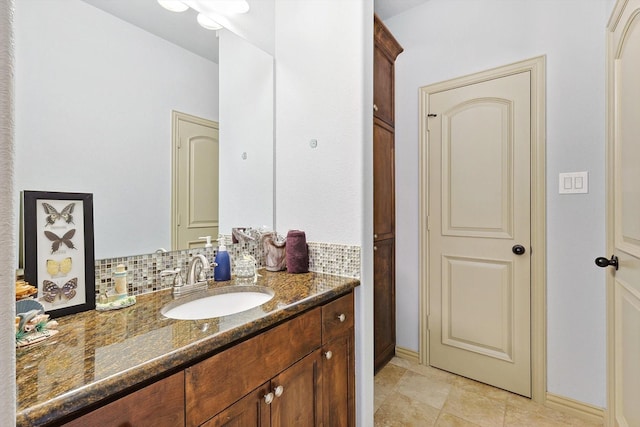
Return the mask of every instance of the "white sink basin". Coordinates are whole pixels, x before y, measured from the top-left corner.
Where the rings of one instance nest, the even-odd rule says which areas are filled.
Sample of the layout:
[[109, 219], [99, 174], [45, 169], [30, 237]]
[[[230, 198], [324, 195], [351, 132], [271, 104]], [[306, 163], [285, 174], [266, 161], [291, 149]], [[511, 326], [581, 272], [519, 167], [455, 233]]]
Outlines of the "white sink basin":
[[223, 288], [212, 289], [178, 299], [164, 306], [161, 310], [161, 314], [169, 318], [183, 320], [195, 320], [212, 318], [224, 316], [242, 312], [264, 304], [273, 298], [274, 292], [269, 288], [261, 286], [228, 286]]

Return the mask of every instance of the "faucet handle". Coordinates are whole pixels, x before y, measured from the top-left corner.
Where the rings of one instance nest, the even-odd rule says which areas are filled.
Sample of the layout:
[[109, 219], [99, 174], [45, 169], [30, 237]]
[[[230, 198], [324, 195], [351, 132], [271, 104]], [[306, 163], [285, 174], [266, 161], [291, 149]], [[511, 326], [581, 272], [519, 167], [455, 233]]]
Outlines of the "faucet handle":
[[177, 269], [172, 269], [162, 270], [160, 273], [160, 275], [164, 277], [164, 276], [176, 274], [180, 272], [180, 268], [175, 268]]
[[206, 275], [206, 271], [210, 270], [210, 266], [208, 264], [207, 266], [203, 265], [202, 265], [199, 272], [198, 277], [198, 281], [206, 281], [207, 279]]
[[183, 281], [181, 273], [181, 267], [180, 269], [179, 267], [172, 270], [170, 269], [161, 271], [160, 273], [161, 277], [163, 276], [174, 275], [174, 279], [173, 283], [174, 287], [179, 287], [183, 286]]
[[176, 274], [174, 278], [174, 287], [179, 287], [183, 286], [183, 279], [181, 274], [181, 270], [180, 268], [176, 268], [174, 271], [176, 272]]

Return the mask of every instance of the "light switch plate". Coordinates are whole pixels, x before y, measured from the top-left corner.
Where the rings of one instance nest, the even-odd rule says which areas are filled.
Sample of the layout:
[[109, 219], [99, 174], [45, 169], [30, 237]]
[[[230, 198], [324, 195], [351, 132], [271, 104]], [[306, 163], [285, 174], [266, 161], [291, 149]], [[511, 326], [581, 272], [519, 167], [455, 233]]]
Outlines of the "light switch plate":
[[588, 174], [587, 170], [582, 172], [560, 173], [559, 176], [559, 194], [579, 194], [588, 193]]

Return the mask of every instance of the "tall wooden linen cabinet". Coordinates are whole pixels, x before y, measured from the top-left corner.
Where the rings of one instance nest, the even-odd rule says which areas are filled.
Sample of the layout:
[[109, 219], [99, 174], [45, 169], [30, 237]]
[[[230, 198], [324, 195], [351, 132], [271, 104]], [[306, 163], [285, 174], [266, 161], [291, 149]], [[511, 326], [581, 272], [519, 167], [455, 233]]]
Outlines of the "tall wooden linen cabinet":
[[394, 146], [394, 62], [403, 49], [378, 17], [374, 15], [374, 100], [373, 113], [374, 117], [373, 140], [374, 209], [374, 369], [377, 373], [395, 354], [396, 335], [395, 330], [395, 191]]

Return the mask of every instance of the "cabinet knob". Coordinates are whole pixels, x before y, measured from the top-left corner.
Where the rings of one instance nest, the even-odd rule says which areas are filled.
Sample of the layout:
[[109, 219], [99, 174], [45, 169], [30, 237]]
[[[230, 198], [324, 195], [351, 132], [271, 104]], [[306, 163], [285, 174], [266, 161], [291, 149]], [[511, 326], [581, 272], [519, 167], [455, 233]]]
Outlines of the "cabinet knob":
[[282, 385], [280, 385], [275, 388], [274, 393], [276, 397], [280, 397], [283, 393], [284, 389]]
[[378, 107], [375, 103], [373, 106], [373, 110], [377, 112], [378, 111]]
[[267, 405], [268, 403], [268, 405], [272, 403], [274, 399], [274, 394], [270, 392], [264, 396], [264, 400]]
[[329, 360], [331, 359], [333, 355], [332, 353], [333, 352], [329, 350], [324, 353], [326, 359]]
[[375, 238], [373, 239], [377, 239], [378, 237], [378, 235], [374, 233], [373, 237]]
[[345, 321], [346, 319], [346, 315], [343, 313], [342, 313], [338, 315], [337, 318], [341, 323]]
[[376, 251], [377, 251], [377, 246], [374, 245], [373, 250]]

